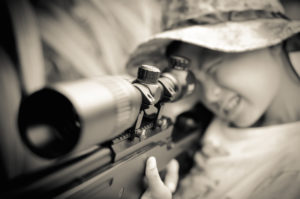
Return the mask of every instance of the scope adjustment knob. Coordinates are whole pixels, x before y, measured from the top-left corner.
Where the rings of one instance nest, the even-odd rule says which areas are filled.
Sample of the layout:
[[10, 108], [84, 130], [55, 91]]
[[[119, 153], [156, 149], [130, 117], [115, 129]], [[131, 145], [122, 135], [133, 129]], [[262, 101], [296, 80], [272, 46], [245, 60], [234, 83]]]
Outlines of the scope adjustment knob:
[[148, 65], [143, 65], [138, 68], [137, 80], [142, 83], [150, 84], [154, 84], [157, 83], [160, 76], [160, 69], [154, 66]]

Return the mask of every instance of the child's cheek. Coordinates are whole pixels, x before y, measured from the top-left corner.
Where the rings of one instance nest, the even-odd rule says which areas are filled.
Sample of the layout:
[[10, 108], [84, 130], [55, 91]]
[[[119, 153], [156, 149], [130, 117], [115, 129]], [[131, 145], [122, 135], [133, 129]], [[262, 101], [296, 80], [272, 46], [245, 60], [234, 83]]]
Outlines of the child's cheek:
[[241, 95], [245, 92], [251, 92], [253, 85], [254, 87], [253, 80], [253, 79], [250, 71], [244, 70], [243, 67], [239, 66], [231, 65], [226, 65], [222, 67], [221, 67], [217, 70], [215, 74], [215, 78], [219, 85], [240, 95]]
[[231, 67], [227, 67], [223, 66], [224, 67], [217, 68], [219, 69], [215, 71], [214, 77], [216, 81], [219, 85], [228, 89], [232, 89], [240, 80], [240, 79], [237, 75], [235, 69], [234, 71]]

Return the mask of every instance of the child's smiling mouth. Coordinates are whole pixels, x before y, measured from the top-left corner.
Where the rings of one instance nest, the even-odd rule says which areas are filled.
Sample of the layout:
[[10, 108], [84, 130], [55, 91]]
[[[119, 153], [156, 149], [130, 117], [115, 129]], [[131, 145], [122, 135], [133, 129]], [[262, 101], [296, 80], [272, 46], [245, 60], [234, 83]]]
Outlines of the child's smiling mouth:
[[237, 95], [234, 96], [229, 99], [229, 100], [224, 102], [221, 108], [222, 115], [223, 113], [224, 115], [225, 116], [231, 118], [230, 116], [234, 116], [231, 114], [235, 113], [238, 106], [241, 100], [241, 97]]

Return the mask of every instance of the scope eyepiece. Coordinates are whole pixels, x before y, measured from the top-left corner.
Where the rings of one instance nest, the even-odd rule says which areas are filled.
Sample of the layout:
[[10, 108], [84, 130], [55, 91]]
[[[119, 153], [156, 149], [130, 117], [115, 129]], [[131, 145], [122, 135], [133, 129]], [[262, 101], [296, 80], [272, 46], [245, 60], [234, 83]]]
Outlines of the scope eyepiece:
[[185, 70], [189, 69], [190, 65], [190, 60], [187, 58], [181, 56], [177, 56], [173, 55], [169, 57], [169, 61], [170, 67], [178, 70]]

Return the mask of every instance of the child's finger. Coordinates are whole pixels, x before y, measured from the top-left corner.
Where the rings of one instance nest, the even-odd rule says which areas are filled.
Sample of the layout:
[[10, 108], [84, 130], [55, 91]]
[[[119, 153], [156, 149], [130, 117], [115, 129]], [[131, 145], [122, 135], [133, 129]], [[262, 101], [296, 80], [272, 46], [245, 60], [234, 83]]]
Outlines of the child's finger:
[[179, 164], [177, 160], [176, 159], [172, 159], [169, 163], [166, 168], [167, 172], [165, 178], [165, 185], [169, 188], [172, 193], [175, 192], [177, 186], [178, 180]]
[[146, 170], [146, 175], [148, 182], [148, 189], [150, 189], [152, 191], [158, 191], [155, 189], [159, 189], [159, 188], [164, 186], [164, 185], [159, 175], [158, 169], [157, 168], [156, 161], [155, 157], [149, 157], [147, 161]]
[[140, 199], [152, 199], [152, 196], [150, 191], [148, 190], [144, 193], [143, 194]]
[[173, 196], [172, 195], [169, 189], [165, 186], [160, 177], [159, 174], [156, 163], [156, 159], [153, 157], [149, 157], [151, 158], [148, 158], [146, 166], [146, 176], [148, 183], [148, 187], [147, 191], [143, 194], [142, 199], [159, 199], [163, 198], [165, 199], [169, 199]]

